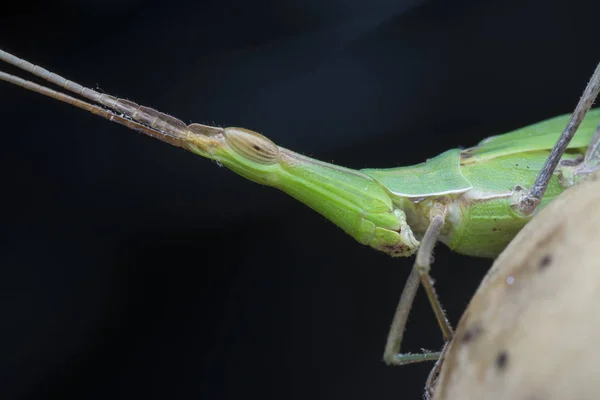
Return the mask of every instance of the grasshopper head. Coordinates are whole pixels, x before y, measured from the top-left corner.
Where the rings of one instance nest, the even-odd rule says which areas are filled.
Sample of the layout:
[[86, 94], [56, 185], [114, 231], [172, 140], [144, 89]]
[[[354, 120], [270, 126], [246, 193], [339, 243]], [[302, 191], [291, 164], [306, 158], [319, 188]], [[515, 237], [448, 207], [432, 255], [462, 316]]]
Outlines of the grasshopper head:
[[214, 128], [192, 123], [188, 128], [194, 132], [187, 139], [187, 147], [195, 153], [214, 160], [246, 178], [258, 183], [278, 188], [310, 207], [337, 225], [361, 243], [394, 256], [410, 256], [419, 245], [406, 221], [406, 216], [403, 211], [395, 207], [388, 192], [373, 178], [361, 172], [316, 160], [275, 145], [271, 140], [255, 132], [241, 128]]
[[212, 159], [248, 179], [258, 183], [273, 186], [277, 179], [277, 174], [280, 158], [280, 148], [267, 138], [260, 134], [244, 128], [216, 128], [193, 123], [187, 127], [193, 133], [187, 137], [186, 147], [193, 152], [207, 158]]

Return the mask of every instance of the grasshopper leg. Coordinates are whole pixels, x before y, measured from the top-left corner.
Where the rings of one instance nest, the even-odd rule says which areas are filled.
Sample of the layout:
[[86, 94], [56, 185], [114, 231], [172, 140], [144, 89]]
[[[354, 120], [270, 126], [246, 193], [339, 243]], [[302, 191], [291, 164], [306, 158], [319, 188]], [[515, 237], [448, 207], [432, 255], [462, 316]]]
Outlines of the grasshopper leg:
[[566, 150], [569, 143], [575, 134], [586, 114], [593, 104], [600, 91], [600, 63], [599, 63], [585, 89], [567, 125], [552, 150], [544, 166], [538, 175], [534, 184], [529, 192], [520, 199], [516, 209], [525, 215], [531, 215], [540, 203], [550, 180], [561, 158]]
[[439, 235], [440, 230], [444, 223], [444, 215], [437, 214], [433, 216], [419, 247], [413, 268], [406, 282], [391, 325], [384, 353], [384, 361], [389, 365], [402, 365], [426, 361], [434, 361], [440, 358], [441, 352], [427, 352], [415, 354], [410, 353], [400, 354], [401, 343], [409, 312], [412, 306], [419, 284], [423, 285], [443, 335], [445, 342], [448, 342], [454, 333], [439, 301], [433, 285], [433, 281], [429, 275], [433, 249]]
[[[563, 176], [567, 183], [571, 185], [580, 179], [600, 169], [600, 125], [598, 125], [588, 147], [584, 157], [583, 158], [580, 163], [572, 166], [567, 166], [562, 170]], [[570, 167], [571, 171], [568, 171]]]
[[443, 347], [439, 357], [435, 363], [434, 367], [430, 372], [426, 381], [424, 392], [424, 399], [428, 400], [432, 398], [436, 382], [441, 370], [442, 365], [444, 361], [450, 346], [451, 341], [446, 341]]
[[596, 171], [600, 168], [600, 125], [598, 125], [584, 157], [582, 164], [578, 166], [575, 172], [575, 176], [584, 176]]
[[584, 163], [586, 164], [589, 169], [596, 169], [600, 164], [600, 125], [598, 125], [595, 132], [593, 137], [590, 143], [584, 159]]

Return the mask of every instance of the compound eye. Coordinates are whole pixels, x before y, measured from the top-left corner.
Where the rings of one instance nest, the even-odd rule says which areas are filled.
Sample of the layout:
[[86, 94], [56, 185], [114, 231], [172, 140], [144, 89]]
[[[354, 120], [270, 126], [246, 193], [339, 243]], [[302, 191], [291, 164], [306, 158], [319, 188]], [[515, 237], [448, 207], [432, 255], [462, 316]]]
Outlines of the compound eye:
[[271, 141], [265, 137], [255, 132], [241, 128], [226, 128], [224, 131], [225, 136], [229, 145], [239, 154], [255, 162], [268, 165], [278, 162], [279, 156], [279, 148]]

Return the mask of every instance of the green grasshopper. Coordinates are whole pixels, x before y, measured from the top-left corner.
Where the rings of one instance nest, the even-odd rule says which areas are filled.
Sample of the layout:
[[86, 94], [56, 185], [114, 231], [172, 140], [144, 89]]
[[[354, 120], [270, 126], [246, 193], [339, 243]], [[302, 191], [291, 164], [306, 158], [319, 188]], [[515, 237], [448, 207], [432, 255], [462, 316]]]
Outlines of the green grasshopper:
[[[488, 138], [471, 148], [449, 150], [420, 164], [406, 167], [355, 170], [319, 161], [280, 147], [261, 134], [242, 128], [222, 128], [198, 124], [187, 125], [180, 120], [146, 107], [92, 90], [0, 50], [0, 59], [79, 95], [83, 100], [0, 71], [0, 79], [83, 109], [107, 119], [215, 161], [249, 180], [284, 191], [330, 220], [359, 242], [395, 257], [417, 254], [415, 265], [404, 288], [392, 325], [384, 353], [385, 363], [396, 365], [439, 359], [443, 353], [401, 354], [400, 349], [404, 328], [419, 282], [424, 286], [446, 342], [452, 337], [452, 329], [437, 298], [429, 272], [434, 244], [439, 240], [456, 252], [481, 257], [495, 257], [531, 218], [536, 207], [545, 205], [582, 177], [598, 168], [600, 109], [593, 110], [583, 119], [598, 92], [598, 68], [573, 116], [563, 115], [506, 134]], [[568, 128], [556, 143], [566, 124]]]

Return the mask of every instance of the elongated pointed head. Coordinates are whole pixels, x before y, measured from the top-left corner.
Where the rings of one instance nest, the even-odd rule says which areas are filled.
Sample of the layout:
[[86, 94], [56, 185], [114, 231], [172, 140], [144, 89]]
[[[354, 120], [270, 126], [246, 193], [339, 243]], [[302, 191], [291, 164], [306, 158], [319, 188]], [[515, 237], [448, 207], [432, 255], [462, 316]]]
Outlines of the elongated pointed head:
[[190, 150], [200, 155], [214, 160], [248, 179], [261, 184], [274, 186], [277, 180], [281, 155], [280, 148], [267, 138], [253, 131], [241, 128], [215, 128], [197, 124], [193, 124], [189, 126], [195, 134], [188, 136], [187, 145]]
[[186, 141], [188, 148], [195, 153], [214, 160], [246, 178], [261, 184], [276, 187], [312, 208], [340, 227], [360, 242], [395, 256], [406, 256], [412, 254], [419, 244], [406, 223], [405, 214], [400, 210], [395, 208], [388, 193], [376, 180], [361, 172], [312, 159], [278, 146], [261, 134], [242, 128], [215, 128], [194, 124], [189, 126], [191, 132]]

